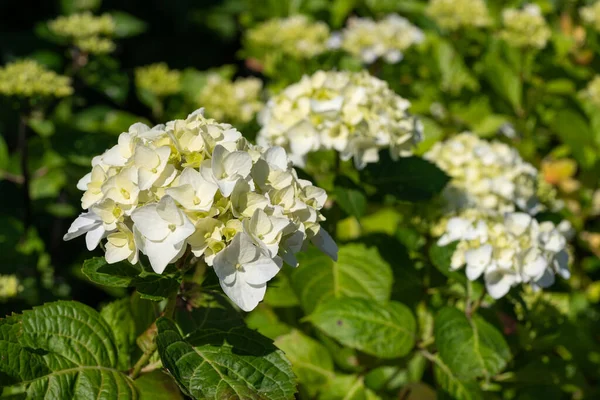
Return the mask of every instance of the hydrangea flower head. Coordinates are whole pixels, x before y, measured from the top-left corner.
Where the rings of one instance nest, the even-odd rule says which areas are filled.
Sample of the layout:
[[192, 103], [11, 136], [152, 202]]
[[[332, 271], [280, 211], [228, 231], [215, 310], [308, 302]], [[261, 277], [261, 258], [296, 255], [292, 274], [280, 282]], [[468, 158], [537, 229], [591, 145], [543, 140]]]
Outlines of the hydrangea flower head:
[[8, 64], [0, 69], [0, 95], [9, 96], [36, 97], [63, 97], [71, 95], [73, 91], [70, 78], [59, 75], [32, 60], [22, 60]]
[[511, 46], [525, 48], [525, 47], [541, 49], [545, 47], [551, 35], [551, 31], [544, 18], [538, 5], [534, 4], [527, 4], [521, 9], [516, 9], [512, 8], [504, 9], [502, 13], [503, 29], [500, 34], [502, 38], [508, 42]]
[[178, 70], [170, 70], [166, 63], [156, 63], [135, 69], [135, 78], [136, 86], [141, 89], [146, 90], [160, 97], [172, 95], [178, 93], [181, 89], [181, 74]]
[[485, 0], [430, 0], [425, 12], [442, 28], [450, 30], [456, 30], [465, 27], [483, 27], [489, 25], [490, 19], [486, 5]]
[[264, 105], [260, 100], [260, 96], [262, 88], [262, 82], [260, 79], [251, 77], [247, 78], [238, 78], [233, 82], [224, 78], [219, 73], [208, 73], [207, 82], [198, 95], [197, 102], [203, 105], [207, 116], [234, 124], [239, 123], [243, 124], [252, 121], [256, 114], [261, 110]]
[[112, 263], [125, 260], [137, 264], [140, 253], [147, 256], [154, 271], [161, 274], [167, 266], [189, 253], [213, 267], [225, 293], [244, 310], [252, 310], [264, 296], [267, 282], [276, 275], [284, 262], [297, 266], [295, 255], [309, 239], [333, 258], [337, 258], [337, 246], [320, 224], [324, 219], [320, 212], [327, 197], [325, 191], [298, 177], [282, 147], [266, 148], [250, 145], [234, 127], [204, 117], [200, 109], [185, 120], [176, 120], [152, 128], [140, 123], [132, 125], [128, 132], [122, 133], [116, 145], [92, 160], [92, 171], [79, 181], [78, 188], [84, 191], [82, 207], [87, 210], [74, 221], [63, 239], [68, 240], [85, 234], [88, 248], [93, 249], [106, 238], [106, 261]]
[[450, 210], [455, 211], [473, 207], [499, 213], [510, 212], [521, 210], [534, 214], [543, 208], [543, 202], [539, 195], [540, 178], [537, 169], [530, 164], [524, 161], [516, 150], [503, 143], [495, 141], [488, 142], [469, 132], [464, 132], [445, 141], [436, 143], [424, 156], [447, 173], [452, 179], [443, 194]]
[[303, 15], [296, 15], [287, 18], [271, 19], [248, 30], [244, 40], [244, 45], [246, 56], [257, 59], [264, 67], [266, 71], [271, 71], [282, 57], [291, 57], [298, 60], [309, 59], [327, 51], [327, 43], [330, 33], [328, 25], [318, 21], [312, 21]]
[[48, 22], [48, 28], [54, 35], [65, 38], [73, 42], [73, 44], [85, 52], [96, 54], [104, 54], [112, 52], [115, 47], [115, 43], [109, 38], [115, 34], [116, 25], [111, 15], [105, 14], [99, 16], [95, 16], [89, 12], [84, 12], [67, 16], [61, 16], [53, 20]]
[[556, 226], [551, 222], [538, 223], [530, 214], [515, 212], [502, 215], [486, 213], [471, 209], [447, 221], [445, 231], [438, 241], [438, 245], [444, 246], [454, 242], [459, 242], [451, 260], [451, 269], [456, 270], [465, 267], [467, 279], [474, 281], [483, 276], [488, 293], [495, 299], [503, 297], [512, 287], [522, 284], [531, 284], [535, 290], [550, 287], [554, 282], [557, 274], [566, 279], [570, 278], [569, 257], [567, 250], [567, 233], [571, 224], [564, 222]]
[[275, 145], [283, 147], [290, 153], [290, 157], [295, 164], [303, 166], [308, 153], [323, 149], [335, 149], [344, 161], [353, 158], [357, 168], [361, 169], [368, 163], [377, 162], [379, 149], [388, 148], [393, 158], [411, 155], [415, 145], [422, 140], [422, 124], [407, 112], [411, 103], [399, 96], [389, 88], [386, 82], [373, 77], [364, 71], [356, 73], [349, 72], [319, 71], [311, 76], [306, 76], [299, 82], [289, 86], [279, 94], [271, 98], [259, 116], [259, 122], [262, 126], [256, 141], [262, 145]]
[[596, 1], [588, 6], [580, 8], [579, 12], [582, 19], [585, 23], [591, 26], [595, 30], [600, 32], [600, 1]]
[[346, 27], [341, 33], [333, 34], [329, 41], [330, 48], [340, 48], [360, 59], [366, 64], [370, 64], [379, 58], [383, 58], [387, 63], [396, 63], [402, 60], [404, 51], [415, 44], [421, 43], [424, 39], [423, 32], [404, 18], [396, 14], [391, 14], [377, 22], [369, 18], [361, 18], [353, 17], [349, 19]]

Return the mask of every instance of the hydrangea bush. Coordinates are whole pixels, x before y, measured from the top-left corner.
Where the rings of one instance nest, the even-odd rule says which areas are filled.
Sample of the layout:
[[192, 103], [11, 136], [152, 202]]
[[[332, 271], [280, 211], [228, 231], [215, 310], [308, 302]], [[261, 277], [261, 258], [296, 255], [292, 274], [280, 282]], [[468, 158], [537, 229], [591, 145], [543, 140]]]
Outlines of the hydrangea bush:
[[0, 166], [0, 397], [24, 399], [244, 399], [379, 400], [404, 399], [594, 399], [599, 397], [600, 216], [600, 93], [597, 1], [387, 0], [166, 2], [156, 11], [140, 0], [121, 5], [114, 2], [57, 0], [32, 9], [11, 1], [0, 6]]

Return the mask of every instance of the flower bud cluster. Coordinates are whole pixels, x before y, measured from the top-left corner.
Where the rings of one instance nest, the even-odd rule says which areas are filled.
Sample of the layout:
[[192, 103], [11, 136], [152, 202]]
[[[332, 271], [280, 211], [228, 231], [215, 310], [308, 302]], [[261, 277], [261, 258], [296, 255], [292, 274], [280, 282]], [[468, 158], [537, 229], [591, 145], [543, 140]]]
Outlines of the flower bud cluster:
[[464, 132], [445, 141], [436, 143], [424, 156], [447, 173], [452, 179], [446, 188], [443, 194], [450, 212], [471, 208], [476, 208], [493, 212], [502, 213], [522, 210], [534, 214], [543, 207], [538, 196], [538, 185], [539, 179], [537, 169], [522, 159], [517, 150], [503, 143], [495, 141], [488, 142], [469, 132]]
[[503, 28], [499, 35], [512, 46], [522, 48], [534, 48], [541, 49], [545, 47], [551, 35], [551, 31], [544, 18], [538, 5], [534, 4], [527, 4], [521, 9], [508, 8], [503, 10], [502, 14]]
[[32, 60], [22, 60], [8, 64], [0, 69], [0, 95], [9, 96], [36, 97], [36, 96], [47, 97], [63, 97], [71, 95], [73, 91], [69, 77], [59, 75]]
[[169, 96], [178, 93], [181, 89], [181, 74], [178, 70], [170, 70], [166, 63], [157, 63], [135, 69], [135, 81], [138, 88], [145, 90], [159, 97]]
[[512, 287], [528, 283], [536, 290], [549, 287], [554, 283], [557, 274], [565, 279], [570, 277], [567, 241], [571, 225], [565, 221], [556, 226], [551, 222], [538, 222], [528, 214], [518, 212], [508, 213], [504, 215], [485, 213], [472, 209], [447, 220], [444, 234], [438, 239], [438, 245], [444, 246], [457, 241], [457, 247], [452, 257], [450, 269], [457, 270], [465, 266], [466, 277], [473, 282], [483, 275], [487, 292], [496, 300], [507, 294]]
[[425, 12], [442, 28], [450, 30], [456, 30], [465, 27], [483, 27], [490, 24], [490, 19], [486, 5], [485, 0], [430, 0]]
[[245, 39], [245, 47], [249, 57], [256, 58], [267, 70], [271, 70], [280, 56], [287, 56], [296, 59], [309, 59], [327, 51], [327, 41], [329, 37], [329, 27], [326, 23], [312, 21], [302, 14], [290, 17], [278, 19], [271, 19], [247, 31]]
[[600, 32], [600, 1], [596, 1], [590, 5], [585, 7], [580, 8], [579, 12], [582, 19], [586, 24], [591, 26], [595, 30]]
[[89, 12], [84, 12], [67, 16], [61, 16], [53, 20], [48, 22], [48, 28], [54, 35], [68, 39], [76, 46], [85, 52], [95, 54], [104, 54], [112, 52], [116, 46], [110, 38], [114, 35], [116, 29], [116, 25], [111, 15], [105, 14], [99, 16], [95, 16]]
[[92, 171], [79, 181], [78, 186], [83, 191], [82, 208], [88, 210], [76, 219], [65, 236], [66, 241], [85, 234], [88, 249], [93, 250], [105, 237], [106, 259], [110, 264], [125, 260], [133, 264], [138, 262], [140, 252], [147, 256], [155, 272], [162, 273], [167, 266], [190, 252], [213, 268], [225, 293], [244, 310], [252, 310], [264, 296], [267, 282], [278, 273], [284, 261], [293, 266], [297, 265], [295, 255], [309, 239], [333, 258], [337, 258], [337, 246], [320, 225], [324, 219], [320, 212], [327, 198], [325, 191], [298, 177], [282, 147], [263, 148], [249, 144], [234, 127], [204, 117], [199, 109], [185, 120], [176, 120], [152, 128], [140, 123], [132, 125], [129, 131], [121, 134], [116, 145], [92, 160]]
[[406, 19], [396, 14], [391, 14], [379, 21], [375, 21], [370, 18], [361, 18], [353, 17], [348, 20], [346, 28], [340, 33], [333, 33], [328, 43], [331, 48], [340, 48], [360, 59], [367, 64], [375, 62], [378, 58], [382, 58], [388, 63], [397, 63], [403, 59], [403, 52], [413, 45], [420, 43], [424, 40], [424, 34], [420, 29], [413, 25]]
[[239, 123], [244, 124], [252, 121], [257, 113], [262, 109], [264, 105], [260, 99], [263, 84], [260, 79], [251, 77], [247, 78], [237, 78], [234, 82], [224, 78], [219, 73], [209, 73], [206, 84], [199, 93], [197, 99], [198, 104], [204, 105], [206, 115], [212, 118], [235, 124]]
[[3, 302], [9, 299], [16, 297], [20, 290], [22, 290], [21, 286], [20, 286], [18, 278], [14, 275], [0, 275], [0, 302]]
[[357, 168], [361, 169], [368, 163], [377, 162], [379, 149], [388, 148], [393, 158], [408, 156], [412, 154], [414, 146], [422, 140], [422, 124], [408, 113], [410, 102], [397, 95], [386, 82], [373, 77], [366, 72], [329, 72], [319, 71], [311, 76], [306, 76], [270, 99], [258, 118], [262, 127], [256, 141], [261, 145], [276, 145], [285, 148], [296, 165], [303, 166], [308, 153], [323, 149], [335, 149], [344, 161], [353, 158]]

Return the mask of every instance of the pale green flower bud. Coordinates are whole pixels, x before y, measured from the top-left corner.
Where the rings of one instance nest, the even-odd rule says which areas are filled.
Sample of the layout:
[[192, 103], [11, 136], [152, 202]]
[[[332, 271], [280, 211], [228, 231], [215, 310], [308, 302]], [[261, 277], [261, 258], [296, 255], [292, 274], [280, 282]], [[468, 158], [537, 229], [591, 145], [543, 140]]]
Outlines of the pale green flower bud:
[[109, 38], [115, 34], [116, 25], [111, 15], [105, 13], [101, 16], [95, 16], [88, 12], [59, 17], [52, 21], [48, 22], [48, 28], [54, 35], [66, 38], [83, 51], [88, 53], [97, 54], [103, 54], [108, 53], [114, 50], [116, 44]]
[[18, 278], [14, 275], [0, 275], [0, 303], [11, 298], [15, 298], [21, 289]]
[[7, 65], [0, 69], [0, 95], [11, 96], [34, 97], [38, 96], [47, 97], [63, 97], [73, 94], [70, 79], [67, 77], [59, 75], [54, 72], [47, 69], [33, 60], [21, 60]]
[[442, 28], [450, 30], [456, 30], [463, 27], [483, 27], [490, 24], [490, 20], [485, 2], [482, 0], [430, 0], [426, 13]]
[[135, 69], [135, 81], [138, 88], [146, 90], [160, 97], [176, 94], [181, 90], [181, 75], [179, 71], [169, 69], [166, 63], [157, 63]]
[[511, 46], [525, 48], [525, 47], [542, 49], [546, 46], [547, 42], [551, 35], [551, 31], [541, 13], [539, 6], [532, 4], [527, 4], [522, 10], [510, 8], [503, 10], [502, 17], [504, 27], [500, 34], [501, 37], [508, 42]]

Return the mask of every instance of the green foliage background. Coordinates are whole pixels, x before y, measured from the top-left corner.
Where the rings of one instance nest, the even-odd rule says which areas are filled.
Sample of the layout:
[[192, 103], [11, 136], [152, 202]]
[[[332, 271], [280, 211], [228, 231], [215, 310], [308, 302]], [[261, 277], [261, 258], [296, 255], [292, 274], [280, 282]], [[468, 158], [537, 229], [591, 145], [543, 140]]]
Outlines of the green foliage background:
[[[31, 205], [23, 201], [18, 138], [20, 115], [13, 99], [0, 100], [0, 275], [17, 274], [21, 287], [17, 296], [0, 302], [0, 355], [11, 355], [0, 363], [0, 387], [28, 381], [29, 398], [89, 398], [105, 389], [104, 398], [161, 398], [223, 398], [290, 399], [297, 389], [302, 399], [445, 399], [529, 399], [598, 398], [600, 373], [600, 260], [600, 226], [596, 201], [600, 168], [600, 109], [579, 94], [600, 70], [599, 33], [577, 26], [577, 10], [588, 1], [538, 0], [553, 31], [548, 47], [534, 54], [513, 49], [488, 30], [466, 29], [450, 33], [441, 32], [424, 13], [426, 1], [360, 0], [248, 0], [200, 1], [33, 0], [0, 3], [0, 60], [3, 64], [26, 56], [73, 78], [75, 95], [54, 103], [46, 111], [29, 119], [28, 168], [31, 173]], [[485, 296], [483, 286], [449, 269], [450, 248], [438, 248], [411, 216], [443, 189], [447, 176], [417, 156], [393, 163], [387, 158], [358, 174], [348, 162], [332, 173], [331, 155], [318, 155], [306, 171], [335, 199], [326, 224], [341, 246], [337, 263], [312, 249], [301, 255], [299, 269], [286, 268], [269, 287], [264, 303], [243, 318], [213, 288], [218, 287], [213, 275], [200, 282], [174, 269], [161, 276], [127, 264], [105, 265], [101, 249], [90, 255], [81, 241], [62, 242], [62, 237], [79, 211], [81, 194], [74, 185], [88, 171], [91, 158], [113, 145], [118, 135], [138, 120], [153, 123], [184, 117], [194, 109], [183, 92], [159, 101], [135, 87], [134, 68], [160, 61], [186, 73], [189, 92], [203, 85], [201, 71], [222, 67], [224, 76], [262, 76], [243, 56], [241, 33], [261, 21], [301, 12], [339, 29], [349, 15], [379, 16], [398, 11], [427, 32], [425, 44], [409, 50], [400, 64], [373, 64], [369, 70], [414, 104], [410, 110], [424, 120], [426, 139], [417, 152], [421, 156], [434, 142], [466, 129], [488, 138], [500, 138], [500, 129], [510, 123], [519, 136], [509, 141], [555, 185], [568, 205], [562, 215], [545, 215], [547, 219], [567, 217], [575, 227], [573, 276], [539, 295], [518, 291], [497, 302]], [[117, 14], [119, 36], [114, 54], [93, 56], [78, 66], [67, 47], [51, 41], [43, 22], [84, 9]], [[317, 69], [362, 69], [359, 61], [341, 53], [302, 62], [284, 61], [277, 73], [264, 79], [273, 92]], [[503, 6], [519, 6], [522, 2], [491, 0], [487, 3], [495, 19]], [[137, 360], [145, 356], [151, 371], [132, 373]], [[244, 127], [249, 139], [258, 130], [253, 122]], [[170, 318], [158, 318], [166, 302]]]

